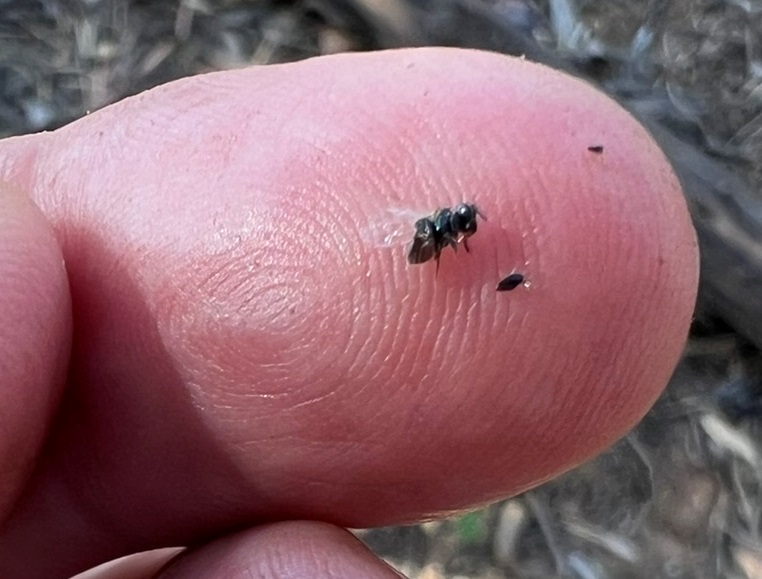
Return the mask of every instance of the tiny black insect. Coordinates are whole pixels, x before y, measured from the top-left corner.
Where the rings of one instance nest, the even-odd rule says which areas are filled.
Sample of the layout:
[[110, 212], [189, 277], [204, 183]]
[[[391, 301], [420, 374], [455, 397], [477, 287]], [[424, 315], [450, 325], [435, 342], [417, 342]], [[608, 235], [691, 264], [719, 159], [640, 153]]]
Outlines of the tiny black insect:
[[436, 258], [438, 272], [440, 254], [446, 246], [452, 247], [455, 252], [459, 243], [463, 243], [467, 252], [469, 251], [467, 239], [477, 232], [477, 216], [485, 219], [475, 205], [467, 203], [461, 203], [452, 209], [448, 208], [439, 209], [432, 215], [416, 221], [413, 241], [408, 253], [408, 263], [413, 264], [424, 263]]
[[604, 152], [604, 145], [592, 145], [587, 147], [587, 150], [591, 152], [599, 154]]
[[513, 273], [508, 276], [500, 281], [495, 291], [510, 291], [514, 289], [520, 285], [524, 280], [524, 276], [519, 273]]

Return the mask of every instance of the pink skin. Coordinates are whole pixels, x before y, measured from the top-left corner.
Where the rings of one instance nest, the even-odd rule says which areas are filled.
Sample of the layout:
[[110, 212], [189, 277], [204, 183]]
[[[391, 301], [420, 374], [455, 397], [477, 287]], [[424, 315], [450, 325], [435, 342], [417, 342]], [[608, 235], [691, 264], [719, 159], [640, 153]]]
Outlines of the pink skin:
[[255, 570], [257, 579], [308, 578], [317, 577], [338, 578], [393, 579], [401, 577], [397, 572], [379, 562], [362, 543], [348, 532], [324, 523], [297, 522], [266, 525], [216, 541], [201, 550], [182, 556], [160, 575], [160, 579], [216, 579], [222, 577], [253, 577], [245, 574], [247, 570]]
[[71, 309], [62, 255], [51, 227], [39, 210], [28, 198], [6, 186], [0, 188], [0, 312], [0, 429], [0, 517], [5, 518], [26, 482], [51, 420], [62, 391], [65, 365], [69, 355], [71, 318]]
[[[666, 384], [684, 344], [697, 286], [697, 249], [682, 193], [664, 157], [644, 130], [621, 108], [583, 83], [535, 64], [487, 53], [446, 49], [421, 49], [323, 58], [296, 64], [226, 72], [181, 80], [117, 104], [55, 132], [0, 143], [0, 177], [31, 195], [55, 230], [66, 265], [72, 301], [73, 348], [59, 420], [38, 457], [39, 424], [47, 424], [56, 376], [69, 331], [64, 283], [48, 280], [47, 310], [30, 295], [0, 307], [33, 311], [51, 321], [41, 338], [32, 327], [14, 331], [48, 368], [39, 376], [0, 384], [7, 399], [27, 387], [35, 392], [13, 428], [31, 435], [21, 461], [38, 467], [0, 533], [0, 576], [62, 577], [109, 558], [144, 549], [192, 543], [258, 521], [304, 518], [357, 527], [414, 521], [457, 511], [520, 492], [573, 467], [611, 445], [642, 417]], [[444, 251], [437, 277], [434, 263], [410, 266], [404, 258], [415, 218], [460, 201], [475, 202], [487, 218], [469, 241], [471, 253]], [[514, 270], [524, 274], [531, 286], [498, 294], [496, 283]], [[22, 478], [3, 480], [4, 489], [18, 489]], [[602, 155], [586, 150], [602, 143]]]

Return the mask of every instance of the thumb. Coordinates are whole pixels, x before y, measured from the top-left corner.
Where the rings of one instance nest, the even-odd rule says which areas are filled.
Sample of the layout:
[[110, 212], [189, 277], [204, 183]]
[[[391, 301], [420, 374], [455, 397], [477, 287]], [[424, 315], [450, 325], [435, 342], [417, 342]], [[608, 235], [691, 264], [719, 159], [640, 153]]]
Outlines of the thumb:
[[[620, 107], [582, 82], [521, 60], [475, 51], [423, 49], [328, 57], [294, 64], [206, 75], [172, 83], [105, 109], [49, 136], [26, 175], [36, 200], [56, 228], [67, 261], [76, 326], [68, 399], [31, 489], [0, 533], [0, 569], [15, 577], [27, 569], [70, 571], [129, 552], [192, 542], [261, 520], [304, 518], [357, 527], [418, 520], [517, 493], [585, 460], [616, 440], [638, 421], [663, 389], [680, 355], [692, 313], [697, 277], [696, 245], [684, 200], [673, 172], [647, 133]], [[417, 218], [464, 201], [475, 203], [487, 218], [469, 240], [471, 252], [444, 250], [438, 275], [434, 263], [409, 264], [405, 254]], [[498, 280], [517, 270], [529, 282], [510, 292], [495, 292]], [[42, 541], [48, 546], [48, 563], [35, 557]]]

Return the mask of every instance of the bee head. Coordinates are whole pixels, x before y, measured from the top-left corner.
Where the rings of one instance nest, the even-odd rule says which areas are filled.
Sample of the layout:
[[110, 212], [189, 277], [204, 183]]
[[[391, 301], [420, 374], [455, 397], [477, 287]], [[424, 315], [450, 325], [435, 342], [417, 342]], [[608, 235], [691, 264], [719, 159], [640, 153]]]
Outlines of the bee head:
[[478, 211], [474, 205], [465, 203], [461, 203], [454, 209], [450, 218], [453, 231], [466, 237], [473, 235], [477, 230], [477, 219]]

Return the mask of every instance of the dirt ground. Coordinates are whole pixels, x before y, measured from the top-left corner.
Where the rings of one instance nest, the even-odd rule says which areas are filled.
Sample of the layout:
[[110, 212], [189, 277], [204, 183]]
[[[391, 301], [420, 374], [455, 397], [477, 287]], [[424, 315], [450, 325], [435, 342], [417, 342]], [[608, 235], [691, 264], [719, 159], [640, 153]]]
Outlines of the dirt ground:
[[[429, 44], [478, 47], [518, 54], [562, 68], [598, 84], [640, 117], [659, 139], [681, 175], [693, 210], [704, 254], [701, 296], [692, 335], [681, 364], [665, 394], [636, 430], [603, 456], [536, 490], [457, 519], [410, 527], [357, 531], [366, 543], [409, 576], [424, 579], [445, 577], [492, 578], [762, 578], [762, 279], [760, 261], [762, 237], [762, 4], [759, 0], [304, 0], [300, 1], [182, 0], [126, 1], [0, 0], [0, 137], [56, 128], [100, 107], [160, 83], [199, 72], [294, 60], [334, 52]], [[712, 218], [727, 214], [742, 232], [725, 238]]]

